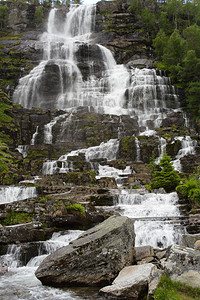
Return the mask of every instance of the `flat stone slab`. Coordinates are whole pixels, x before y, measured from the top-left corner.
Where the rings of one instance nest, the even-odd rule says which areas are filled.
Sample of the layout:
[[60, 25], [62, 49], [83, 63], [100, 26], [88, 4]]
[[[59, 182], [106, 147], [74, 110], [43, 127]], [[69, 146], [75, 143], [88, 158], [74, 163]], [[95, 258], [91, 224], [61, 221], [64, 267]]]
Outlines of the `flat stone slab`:
[[134, 253], [134, 245], [135, 239], [134, 226], [132, 220], [127, 217], [119, 216], [113, 216], [98, 225], [88, 230], [77, 239], [71, 242], [68, 246], [60, 248], [44, 260], [36, 271], [36, 276], [44, 285], [59, 286], [102, 286], [111, 282], [124, 267], [133, 263]]
[[148, 264], [139, 265], [124, 267], [126, 268], [122, 269], [117, 277], [110, 286], [106, 286], [99, 291], [100, 295], [104, 295], [110, 299], [130, 299], [139, 300], [146, 299], [148, 294], [148, 289], [149, 283], [153, 277], [157, 270], [156, 266], [150, 263]]

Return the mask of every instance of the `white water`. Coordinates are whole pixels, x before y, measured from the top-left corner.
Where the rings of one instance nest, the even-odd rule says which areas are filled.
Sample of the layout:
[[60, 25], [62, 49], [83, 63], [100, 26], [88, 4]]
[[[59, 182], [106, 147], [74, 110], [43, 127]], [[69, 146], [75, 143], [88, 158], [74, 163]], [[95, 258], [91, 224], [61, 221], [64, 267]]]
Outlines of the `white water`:
[[[179, 210], [177, 206], [178, 202], [178, 197], [176, 192], [171, 193], [167, 194], [155, 193], [149, 193], [143, 190], [122, 190], [116, 199], [116, 206], [119, 210], [121, 214], [127, 216], [135, 221], [134, 223], [136, 235], [136, 246], [146, 245], [150, 245], [156, 248], [165, 248], [172, 244], [176, 243], [180, 243], [181, 240], [182, 228], [178, 227], [173, 221], [174, 217], [177, 221], [180, 214]], [[170, 218], [172, 220], [170, 223]]]
[[[43, 61], [26, 76], [21, 78], [13, 97], [14, 101], [21, 104], [26, 107], [31, 108], [32, 106], [48, 108], [69, 109], [81, 106], [93, 107], [93, 110], [99, 113], [115, 114], [119, 115], [126, 114], [138, 118], [138, 123], [141, 131], [152, 129], [160, 126], [162, 119], [173, 109], [169, 106], [172, 101], [173, 108], [178, 108], [177, 97], [168, 77], [157, 75], [155, 70], [151, 69], [138, 69], [136, 68], [128, 69], [125, 65], [117, 65], [111, 51], [101, 45], [95, 45], [91, 37], [92, 32], [95, 25], [95, 18], [96, 10], [95, 5], [82, 5], [80, 6], [72, 5], [63, 22], [59, 19], [56, 9], [52, 10], [49, 15], [47, 32], [42, 35], [41, 40], [43, 43]], [[57, 70], [58, 83], [55, 89], [59, 89], [50, 101], [51, 95], [46, 97], [42, 90], [42, 81], [45, 76], [49, 66], [54, 66]], [[86, 63], [89, 67], [89, 73], [88, 77], [83, 79], [79, 65], [77, 54], [79, 49], [84, 46], [89, 51], [90, 47], [94, 47], [95, 55], [94, 59], [89, 52]], [[101, 76], [95, 73], [95, 62], [97, 56], [98, 62], [101, 67]], [[47, 137], [47, 143], [52, 143], [50, 142]], [[50, 125], [46, 126], [51, 130]]]
[[29, 146], [27, 145], [18, 145], [18, 147], [16, 149], [18, 152], [22, 154], [23, 158], [26, 158], [28, 155]]
[[36, 187], [17, 186], [1, 186], [0, 189], [0, 204], [9, 203], [20, 200], [24, 200], [30, 198], [37, 197], [37, 194]]
[[197, 145], [197, 141], [196, 140], [192, 140], [190, 136], [186, 136], [182, 137], [175, 137], [175, 140], [177, 140], [181, 141], [181, 148], [178, 153], [175, 160], [173, 161], [173, 165], [175, 169], [176, 170], [180, 172], [181, 172], [182, 168], [180, 158], [184, 157], [186, 155], [191, 154], [195, 154], [195, 149]]
[[35, 271], [41, 262], [46, 256], [54, 251], [60, 247], [68, 245], [70, 241], [77, 238], [82, 232], [77, 230], [75, 231], [71, 231], [65, 232], [55, 233], [49, 241], [44, 242], [43, 249], [45, 247], [46, 255], [40, 255], [30, 260], [26, 266], [22, 266], [19, 258], [20, 256], [20, 246], [12, 245], [9, 249], [7, 254], [0, 257], [0, 265], [7, 265], [9, 272], [2, 276], [0, 282], [0, 300], [7, 300], [45, 300], [50, 299], [61, 300], [82, 299], [70, 290], [64, 291], [60, 289], [43, 286], [39, 280], [34, 275]]
[[62, 166], [63, 167], [59, 168], [56, 161], [48, 161], [43, 164], [43, 168], [42, 172], [46, 175], [46, 174], [65, 173], [74, 170], [72, 162], [67, 161], [68, 157], [77, 156], [80, 154], [84, 154], [85, 158], [87, 162], [91, 162], [92, 160], [105, 159], [109, 161], [110, 160], [115, 160], [116, 158], [117, 153], [119, 145], [119, 141], [115, 139], [112, 139], [107, 142], [103, 142], [98, 146], [90, 147], [85, 149], [81, 149], [72, 151], [71, 152], [61, 156], [58, 160], [60, 162], [62, 162]]
[[31, 145], [35, 145], [35, 141], [38, 135], [39, 126], [37, 126], [36, 129], [35, 133], [33, 135], [30, 143]]

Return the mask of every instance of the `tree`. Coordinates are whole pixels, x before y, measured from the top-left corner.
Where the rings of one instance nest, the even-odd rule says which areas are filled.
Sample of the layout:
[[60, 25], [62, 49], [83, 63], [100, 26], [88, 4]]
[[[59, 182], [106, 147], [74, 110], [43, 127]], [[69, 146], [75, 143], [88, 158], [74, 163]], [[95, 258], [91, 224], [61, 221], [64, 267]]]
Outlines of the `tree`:
[[185, 47], [185, 42], [181, 37], [178, 30], [176, 28], [168, 40], [167, 44], [164, 50], [163, 61], [166, 65], [167, 66], [178, 65], [176, 64], [181, 63], [184, 55]]
[[4, 6], [0, 6], [0, 27], [1, 29], [5, 28], [8, 20], [8, 13], [9, 7], [8, 9], [7, 5], [2, 5]]
[[42, 24], [44, 20], [44, 16], [42, 7], [37, 7], [35, 11], [34, 18], [36, 25], [38, 26]]
[[155, 51], [158, 56], [159, 59], [163, 59], [162, 58], [164, 51], [165, 48], [168, 40], [168, 38], [164, 31], [162, 30], [164, 29], [160, 29], [160, 30], [157, 35], [155, 39], [153, 41], [153, 46], [155, 47]]
[[200, 42], [199, 44], [200, 38], [200, 27], [196, 24], [195, 24], [191, 26], [186, 28], [183, 32], [183, 35], [186, 40], [187, 44], [187, 49], [190, 50], [194, 50], [196, 53], [197, 57], [199, 57], [200, 59]]
[[151, 189], [154, 189], [163, 188], [168, 192], [174, 191], [176, 187], [180, 182], [180, 177], [177, 172], [177, 171], [174, 170], [174, 168], [171, 163], [171, 158], [165, 153], [164, 152], [163, 156], [160, 161], [159, 165], [160, 169], [159, 172], [157, 169], [153, 174], [153, 179], [151, 185]]
[[197, 117], [200, 117], [200, 82], [198, 81], [196, 82], [191, 82], [186, 90], [186, 95], [187, 99], [188, 107]]

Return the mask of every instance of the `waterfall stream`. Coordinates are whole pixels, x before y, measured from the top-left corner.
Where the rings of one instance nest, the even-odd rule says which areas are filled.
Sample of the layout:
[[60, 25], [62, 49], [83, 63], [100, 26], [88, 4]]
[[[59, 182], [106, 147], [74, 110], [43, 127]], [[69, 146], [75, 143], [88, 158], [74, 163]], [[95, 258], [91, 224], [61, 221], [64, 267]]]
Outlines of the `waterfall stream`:
[[[96, 5], [71, 5], [70, 10], [66, 15], [64, 20], [60, 20], [57, 9], [52, 9], [48, 19], [47, 32], [43, 33], [40, 40], [42, 44], [43, 60], [26, 76], [20, 79], [18, 85], [13, 94], [13, 101], [27, 108], [37, 107], [47, 109], [55, 109], [64, 110], [66, 114], [56, 117], [50, 122], [44, 126], [44, 144], [53, 144], [53, 128], [59, 120], [62, 129], [60, 140], [62, 142], [62, 134], [71, 119], [71, 113], [76, 112], [78, 107], [86, 107], [90, 110], [100, 114], [126, 115], [136, 119], [138, 124], [139, 134], [149, 136], [156, 134], [155, 128], [159, 128], [163, 120], [169, 113], [180, 110], [178, 98], [168, 77], [157, 74], [156, 70], [147, 68], [139, 69], [117, 64], [111, 51], [101, 45], [96, 45], [92, 35], [95, 25]], [[122, 178], [134, 173], [130, 165], [123, 170], [109, 166], [106, 162], [116, 159], [119, 148], [119, 139], [112, 139], [95, 146], [72, 151], [62, 155], [58, 160], [47, 161], [43, 164], [42, 171], [43, 175], [49, 175], [74, 171], [73, 161], [68, 158], [75, 156], [80, 156], [95, 169], [98, 179], [102, 177], [114, 177], [119, 188], [114, 191], [116, 202], [114, 207], [120, 214], [133, 218], [136, 234], [136, 245], [150, 245], [157, 248], [163, 248], [175, 243], [181, 243], [181, 235], [184, 231], [180, 224], [179, 218], [181, 214], [178, 208], [178, 197], [176, 193], [149, 193], [145, 190], [126, 190], [122, 188]], [[0, 257], [0, 265], [8, 265], [11, 272], [1, 277], [0, 286], [0, 299], [9, 300], [20, 299], [24, 300], [47, 299], [83, 299], [71, 292], [42, 286], [34, 275], [34, 271], [45, 256], [59, 247], [68, 244], [70, 240], [76, 238], [81, 232], [73, 232], [54, 234], [51, 240], [38, 244], [38, 256], [34, 257], [24, 267], [20, 259], [20, 245], [11, 245], [6, 255]], [[37, 196], [35, 188], [11, 187], [0, 187], [1, 193], [0, 204], [29, 198]], [[195, 153], [196, 142], [187, 137], [176, 137], [181, 142], [182, 148], [178, 153], [173, 165], [181, 172], [180, 158], [189, 153]], [[79, 56], [81, 51], [86, 51], [85, 58], [88, 68], [88, 73], [86, 77], [80, 67], [81, 60]], [[161, 137], [160, 141], [158, 162], [166, 148], [166, 140]], [[136, 163], [141, 162], [140, 142], [136, 136]], [[28, 146], [19, 145], [18, 150], [26, 158]], [[31, 140], [31, 146], [35, 145], [39, 130], [38, 126]], [[119, 128], [118, 138], [122, 136]], [[90, 55], [93, 50], [96, 56]]]

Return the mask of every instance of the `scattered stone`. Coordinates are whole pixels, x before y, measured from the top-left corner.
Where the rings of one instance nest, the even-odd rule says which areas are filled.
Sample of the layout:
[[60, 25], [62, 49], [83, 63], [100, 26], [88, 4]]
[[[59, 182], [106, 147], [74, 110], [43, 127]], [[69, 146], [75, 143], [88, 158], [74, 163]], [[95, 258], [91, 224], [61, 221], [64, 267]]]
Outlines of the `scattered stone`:
[[150, 246], [142, 246], [140, 247], [135, 247], [135, 253], [136, 261], [140, 261], [145, 258], [150, 257], [152, 257], [154, 255], [153, 248]]
[[101, 286], [110, 283], [117, 275], [122, 268], [133, 263], [134, 255], [134, 245], [135, 239], [134, 226], [132, 220], [126, 217], [120, 216], [113, 216], [98, 225], [88, 230], [77, 239], [71, 242], [68, 246], [60, 248], [44, 260], [36, 271], [36, 276], [44, 285], [59, 286]]
[[4, 275], [7, 271], [8, 273], [8, 267], [6, 266], [0, 266], [0, 275]]
[[156, 265], [150, 264], [142, 264], [144, 265], [129, 266], [122, 269], [117, 277], [110, 286], [106, 286], [99, 291], [100, 295], [103, 295], [109, 297], [109, 299], [127, 299], [138, 300], [147, 299], [149, 282], [150, 282], [153, 276], [157, 269]]
[[156, 253], [155, 252], [156, 257], [160, 260], [164, 258], [166, 255], [167, 250], [165, 249], [163, 250], [155, 251]]
[[194, 249], [199, 250], [200, 250], [200, 240], [197, 240], [194, 245]]

